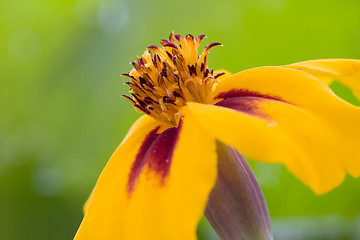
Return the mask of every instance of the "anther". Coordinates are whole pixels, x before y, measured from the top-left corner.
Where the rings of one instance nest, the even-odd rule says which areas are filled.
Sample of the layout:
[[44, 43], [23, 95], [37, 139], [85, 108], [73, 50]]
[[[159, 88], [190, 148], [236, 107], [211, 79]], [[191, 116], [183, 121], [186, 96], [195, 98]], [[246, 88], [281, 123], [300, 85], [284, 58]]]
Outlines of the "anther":
[[122, 76], [130, 77], [131, 81], [124, 83], [130, 87], [130, 93], [132, 97], [124, 96], [127, 99], [132, 102], [137, 110], [145, 113], [156, 119], [168, 122], [176, 126], [178, 124], [180, 115], [178, 111], [181, 107], [185, 106], [187, 102], [193, 101], [206, 103], [208, 100], [207, 96], [211, 91], [213, 83], [218, 82], [217, 78], [223, 74], [222, 72], [213, 77], [213, 70], [208, 68], [208, 61], [207, 56], [209, 51], [212, 47], [222, 45], [219, 43], [213, 43], [208, 45], [200, 55], [195, 52], [198, 48], [201, 41], [207, 35], [200, 35], [195, 38], [190, 34], [186, 35], [185, 37], [171, 33], [168, 40], [162, 39], [160, 42], [162, 47], [152, 45], [148, 47], [143, 56], [137, 58], [137, 61], [131, 63], [135, 68], [129, 73], [122, 74]]

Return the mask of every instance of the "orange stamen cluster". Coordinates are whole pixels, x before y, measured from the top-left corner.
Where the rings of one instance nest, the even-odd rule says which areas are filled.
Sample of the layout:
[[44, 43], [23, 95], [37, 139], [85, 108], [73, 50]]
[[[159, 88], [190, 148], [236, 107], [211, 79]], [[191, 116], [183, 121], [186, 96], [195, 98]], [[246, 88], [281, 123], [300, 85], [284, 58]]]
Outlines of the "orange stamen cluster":
[[189, 34], [184, 37], [180, 35], [175, 35], [171, 32], [169, 40], [160, 40], [162, 48], [155, 46], [149, 46], [142, 56], [131, 64], [135, 67], [128, 73], [122, 75], [130, 78], [131, 82], [124, 83], [129, 85], [131, 97], [123, 96], [132, 102], [137, 110], [145, 113], [158, 120], [169, 122], [176, 126], [179, 121], [179, 115], [178, 110], [188, 102], [195, 102], [208, 103], [207, 95], [212, 92], [219, 81], [217, 78], [224, 73], [221, 73], [214, 76], [213, 69], [209, 70], [208, 65], [208, 54], [210, 49], [215, 46], [222, 45], [219, 43], [212, 43], [206, 46], [202, 53], [198, 56], [198, 49], [201, 42], [205, 35], [201, 35], [196, 38]]

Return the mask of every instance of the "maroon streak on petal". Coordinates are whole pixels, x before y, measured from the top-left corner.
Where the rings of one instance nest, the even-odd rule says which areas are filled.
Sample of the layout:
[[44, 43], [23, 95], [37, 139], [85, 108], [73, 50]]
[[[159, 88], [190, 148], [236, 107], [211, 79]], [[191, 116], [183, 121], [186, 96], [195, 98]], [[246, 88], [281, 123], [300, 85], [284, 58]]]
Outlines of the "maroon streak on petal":
[[137, 154], [134, 162], [133, 162], [129, 176], [127, 187], [130, 194], [133, 190], [135, 183], [138, 178], [138, 177], [146, 162], [145, 156], [148, 150], [155, 139], [159, 136], [157, 133], [159, 127], [157, 127], [148, 134], [142, 143]]
[[147, 168], [148, 172], [155, 172], [159, 176], [161, 180], [160, 184], [164, 184], [165, 180], [169, 173], [172, 158], [181, 127], [181, 121], [179, 125], [180, 126], [167, 129], [163, 132], [159, 134], [157, 134], [159, 127], [156, 128], [148, 134], [142, 143], [137, 154], [134, 162], [132, 165], [128, 180], [127, 189], [129, 197], [133, 191], [136, 185], [138, 179], [141, 173], [148, 173], [143, 171]]
[[263, 94], [255, 91], [251, 91], [247, 89], [234, 89], [232, 90], [218, 94], [215, 98], [216, 99], [225, 99], [239, 97], [257, 97], [267, 99], [275, 100], [284, 102], [288, 103], [279, 97], [275, 96], [272, 96], [267, 94]]
[[263, 101], [268, 99], [265, 99], [260, 97], [247, 96], [243, 97], [240, 97], [228, 98], [221, 101], [215, 104], [218, 106], [229, 108], [238, 111], [259, 117], [268, 119], [270, 117], [264, 112], [262, 110], [259, 106], [259, 104]]
[[218, 94], [214, 99], [224, 99], [219, 102], [215, 105], [220, 106], [233, 109], [242, 112], [264, 118], [269, 118], [269, 116], [259, 107], [261, 102], [268, 101], [277, 101], [289, 104], [292, 104], [286, 101], [285, 101], [279, 97], [260, 93], [255, 91], [251, 91], [247, 89], [234, 89], [229, 91]]
[[146, 160], [148, 164], [150, 171], [155, 171], [159, 176], [160, 174], [162, 181], [163, 185], [165, 178], [168, 174], [170, 169], [172, 157], [178, 137], [180, 131], [181, 125], [179, 127], [175, 127], [167, 129], [157, 137], [149, 149], [146, 155]]

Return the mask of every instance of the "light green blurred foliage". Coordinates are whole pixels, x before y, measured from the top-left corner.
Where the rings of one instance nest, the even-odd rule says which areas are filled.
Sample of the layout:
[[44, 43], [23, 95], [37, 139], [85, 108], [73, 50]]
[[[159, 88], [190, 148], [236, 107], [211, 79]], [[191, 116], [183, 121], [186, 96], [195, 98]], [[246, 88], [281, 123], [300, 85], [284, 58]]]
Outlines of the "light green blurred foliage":
[[[244, 69], [266, 65], [277, 65], [318, 58], [360, 58], [360, 0], [245, 0], [201, 1], [185, 0], [181, 1], [69, 0], [16, 0], [10, 1], [2, 0], [0, 4], [0, 236], [0, 240], [21, 239], [72, 239], [82, 218], [82, 206], [107, 160], [120, 142], [127, 130], [139, 115], [127, 101], [120, 97], [127, 92], [120, 74], [131, 70], [130, 62], [143, 52], [148, 45], [158, 44], [161, 38], [166, 38], [172, 30], [179, 34], [208, 34], [205, 44], [216, 41], [223, 43], [225, 47], [212, 49], [209, 63], [215, 68], [227, 69], [234, 73]], [[262, 186], [273, 221], [275, 237], [286, 240], [294, 229], [293, 239], [360, 239], [360, 220], [360, 180], [347, 177], [345, 183], [332, 192], [323, 196], [317, 196], [280, 166], [259, 164], [249, 160]], [[199, 239], [216, 239], [204, 220], [199, 227]], [[334, 91], [356, 104], [360, 105], [342, 85], [334, 84]]]

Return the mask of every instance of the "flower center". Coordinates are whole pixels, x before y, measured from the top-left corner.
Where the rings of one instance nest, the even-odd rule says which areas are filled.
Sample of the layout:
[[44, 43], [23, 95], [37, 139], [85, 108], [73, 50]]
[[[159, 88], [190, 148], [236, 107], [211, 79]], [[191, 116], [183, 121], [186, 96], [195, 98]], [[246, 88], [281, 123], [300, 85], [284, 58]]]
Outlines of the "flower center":
[[122, 75], [131, 78], [131, 82], [125, 82], [130, 88], [131, 97], [122, 95], [127, 99], [133, 103], [136, 110], [145, 113], [158, 120], [169, 122], [173, 125], [178, 126], [180, 115], [177, 111], [188, 102], [194, 102], [209, 103], [208, 96], [215, 88], [219, 81], [217, 78], [225, 73], [220, 73], [214, 76], [214, 71], [208, 68], [208, 53], [211, 48], [223, 44], [217, 43], [212, 43], [206, 46], [202, 53], [198, 56], [198, 49], [201, 42], [205, 35], [201, 35], [196, 38], [189, 34], [184, 37], [180, 35], [175, 35], [171, 33], [168, 40], [160, 40], [162, 48], [155, 46], [149, 46], [142, 56], [131, 64], [135, 67], [128, 73]]

